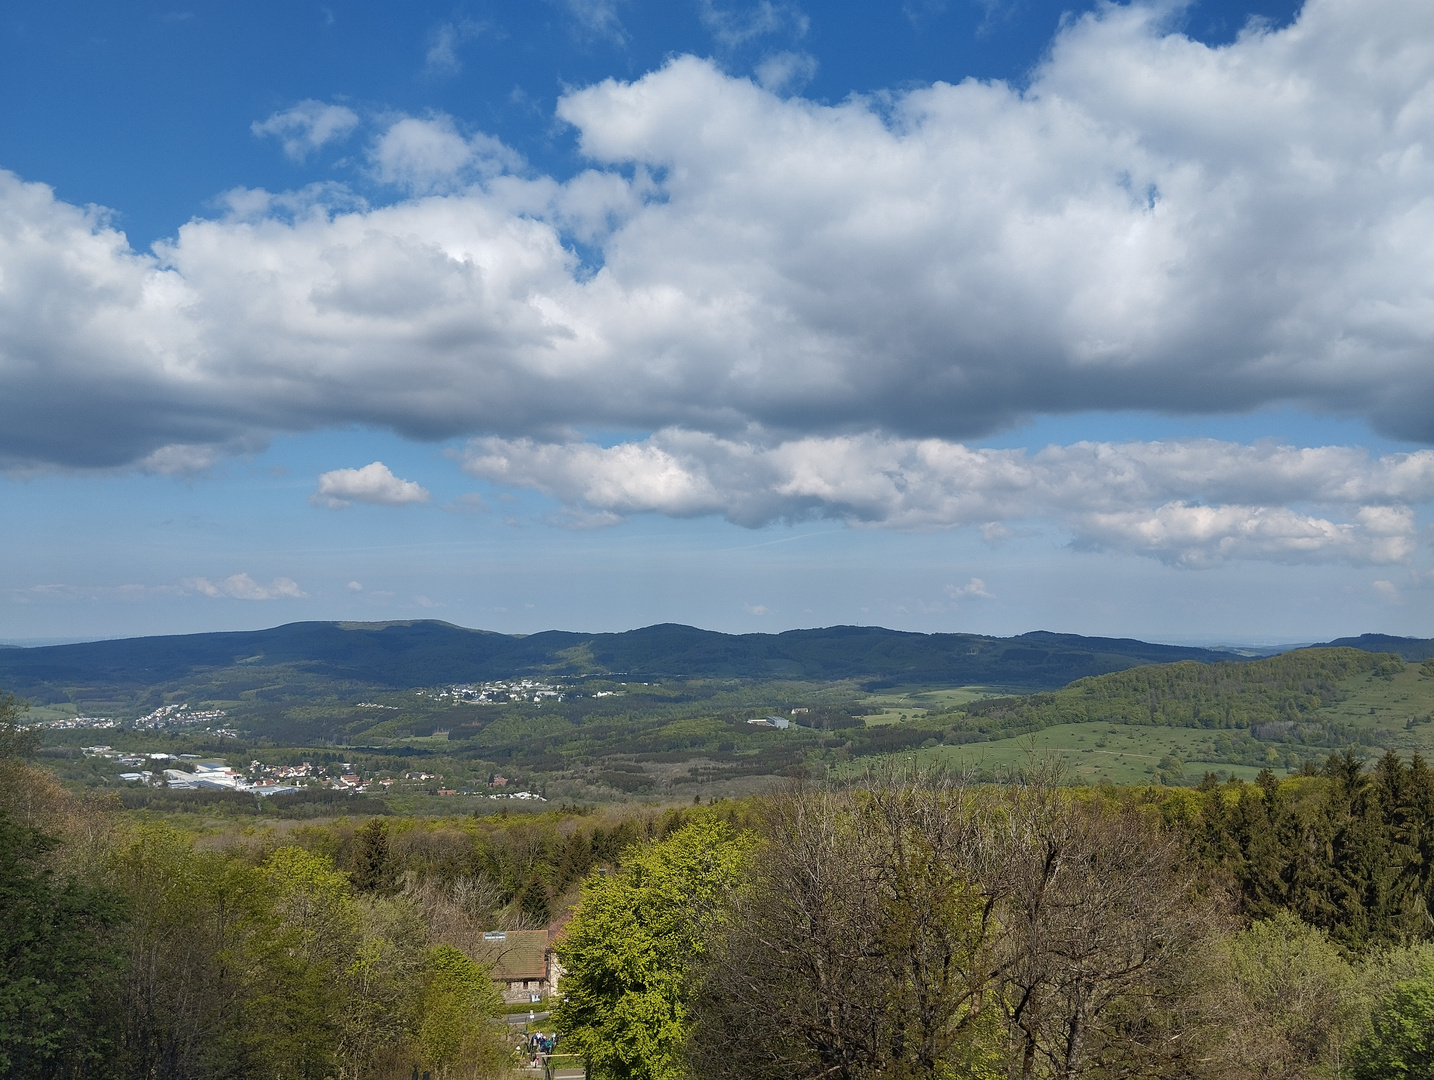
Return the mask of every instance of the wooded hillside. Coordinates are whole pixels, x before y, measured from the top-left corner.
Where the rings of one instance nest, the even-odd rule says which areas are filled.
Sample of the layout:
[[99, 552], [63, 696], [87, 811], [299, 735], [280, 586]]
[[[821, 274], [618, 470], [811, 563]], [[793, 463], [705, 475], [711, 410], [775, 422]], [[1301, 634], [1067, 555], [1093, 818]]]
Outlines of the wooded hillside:
[[1351, 648], [1316, 648], [1289, 652], [1268, 659], [1243, 662], [1224, 661], [1210, 664], [1191, 661], [1145, 666], [1077, 681], [1058, 691], [1019, 697], [992, 698], [968, 704], [962, 710], [977, 730], [1013, 732], [1062, 724], [1104, 721], [1126, 724], [1235, 729], [1273, 723], [1300, 723], [1338, 699], [1340, 681], [1369, 670], [1400, 672], [1404, 663], [1395, 655], [1370, 653]]

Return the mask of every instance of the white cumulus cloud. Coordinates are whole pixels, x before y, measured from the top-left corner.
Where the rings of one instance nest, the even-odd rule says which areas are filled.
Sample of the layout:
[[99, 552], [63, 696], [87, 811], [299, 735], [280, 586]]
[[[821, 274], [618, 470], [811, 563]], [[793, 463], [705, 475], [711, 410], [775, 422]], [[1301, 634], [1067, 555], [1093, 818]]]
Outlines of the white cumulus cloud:
[[286, 577], [276, 577], [266, 586], [256, 581], [247, 573], [236, 573], [217, 582], [201, 577], [185, 579], [184, 586], [211, 598], [229, 598], [254, 601], [302, 598], [307, 596], [293, 579]]
[[[390, 205], [370, 205], [332, 184], [292, 193], [231, 192], [222, 216], [191, 221], [149, 252], [135, 251], [101, 210], [64, 203], [47, 187], [0, 172], [0, 468], [123, 467], [185, 473], [278, 433], [361, 423], [421, 439], [476, 437], [468, 461], [475, 473], [553, 491], [583, 524], [632, 513], [723, 514], [743, 524], [815, 515], [911, 529], [974, 524], [998, 541], [1007, 522], [1048, 516], [1081, 542], [1193, 565], [1226, 558], [1400, 560], [1415, 541], [1410, 509], [1430, 501], [1427, 463], [1417, 454], [1369, 460], [1352, 448], [1211, 447], [1190, 443], [1073, 446], [1028, 452], [977, 449], [973, 440], [1031, 415], [1099, 409], [1211, 414], [1280, 404], [1364, 419], [1387, 434], [1434, 443], [1434, 156], [1434, 6], [1397, 0], [1311, 0], [1286, 28], [1251, 27], [1226, 46], [1208, 47], [1171, 29], [1168, 5], [1109, 5], [1065, 24], [1025, 88], [973, 79], [827, 103], [778, 94], [689, 55], [631, 81], [608, 80], [567, 93], [557, 106], [591, 167], [568, 179], [533, 174], [508, 147], [441, 114], [391, 119], [369, 147], [371, 173], [398, 193]], [[304, 152], [350, 129], [340, 107], [308, 102], [259, 126]], [[705, 8], [716, 33], [799, 32], [797, 8]], [[608, 449], [563, 442], [573, 429], [658, 433]], [[611, 28], [610, 2], [574, 8]]]
[[1402, 603], [1402, 597], [1399, 589], [1394, 583], [1388, 580], [1376, 580], [1371, 584], [1374, 591], [1387, 601], [1394, 603]]
[[480, 133], [470, 136], [460, 134], [452, 117], [440, 113], [425, 118], [403, 117], [392, 122], [376, 139], [368, 153], [374, 178], [417, 195], [453, 190], [462, 186], [522, 166], [521, 158], [496, 139]]
[[361, 468], [345, 468], [324, 473], [319, 476], [317, 490], [311, 497], [312, 503], [334, 509], [345, 508], [356, 502], [387, 506], [397, 506], [427, 502], [430, 497], [429, 491], [416, 482], [397, 478], [383, 462], [375, 461]]
[[985, 581], [978, 577], [973, 577], [963, 586], [947, 586], [945, 592], [952, 599], [958, 601], [965, 599], [993, 599], [992, 594], [988, 591]]
[[[1315, 562], [1393, 563], [1407, 560], [1417, 547], [1418, 528], [1413, 506], [1434, 501], [1434, 450], [1374, 457], [1349, 447], [1302, 448], [1269, 444], [1246, 445], [1206, 439], [1115, 444], [1086, 442], [1036, 451], [974, 448], [939, 440], [904, 440], [871, 436], [811, 437], [767, 446], [668, 429], [640, 442], [610, 446], [494, 438], [474, 440], [460, 458], [466, 471], [491, 481], [538, 490], [582, 512], [616, 515], [652, 512], [681, 517], [715, 513], [752, 528], [774, 521], [821, 517], [862, 525], [917, 529], [977, 526], [989, 540], [1010, 535], [1009, 522], [1046, 519], [1067, 528], [1078, 546], [1137, 553], [1197, 568], [1231, 559]], [[1303, 505], [1325, 508], [1325, 515], [1290, 508]]]
[[310, 153], [331, 142], [344, 140], [357, 126], [360, 119], [354, 111], [344, 106], [308, 99], [287, 110], [273, 114], [265, 120], [251, 124], [251, 131], [257, 136], [271, 136], [279, 139], [285, 154], [294, 162], [303, 162]]
[[1350, 521], [1338, 522], [1288, 509], [1244, 506], [1206, 506], [1174, 502], [1146, 511], [1083, 514], [1074, 525], [1081, 545], [1147, 554], [1175, 564], [1199, 568], [1234, 559], [1255, 559], [1282, 562], [1319, 562], [1337, 560], [1377, 564], [1404, 561], [1416, 547], [1413, 515], [1406, 509], [1366, 508], [1357, 511]]

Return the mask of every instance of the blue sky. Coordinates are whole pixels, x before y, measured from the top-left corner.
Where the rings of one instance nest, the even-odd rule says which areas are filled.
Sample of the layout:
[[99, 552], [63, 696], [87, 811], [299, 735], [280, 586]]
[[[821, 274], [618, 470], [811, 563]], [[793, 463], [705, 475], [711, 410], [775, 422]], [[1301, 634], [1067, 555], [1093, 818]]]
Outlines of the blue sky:
[[1372, 630], [1434, 636], [1430, 503], [1434, 501], [1434, 161], [1434, 12], [1394, 0], [1122, 6], [959, 0], [841, 5], [556, 0], [531, 4], [6, 5], [0, 40], [0, 640], [27, 641], [254, 627], [298, 619], [438, 618], [497, 630], [622, 629], [670, 619], [734, 632], [844, 623], [1012, 634], [1036, 628], [1175, 641], [1290, 642]]

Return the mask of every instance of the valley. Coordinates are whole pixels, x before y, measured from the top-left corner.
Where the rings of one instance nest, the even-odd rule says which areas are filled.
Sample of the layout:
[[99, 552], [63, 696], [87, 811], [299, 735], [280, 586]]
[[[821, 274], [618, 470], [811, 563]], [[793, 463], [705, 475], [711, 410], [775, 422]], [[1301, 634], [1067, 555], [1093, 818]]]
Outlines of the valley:
[[[11, 684], [38, 693], [25, 720], [40, 727], [45, 761], [71, 786], [120, 790], [136, 806], [200, 805], [299, 817], [331, 814], [351, 805], [400, 813], [497, 813], [518, 808], [642, 801], [687, 802], [746, 796], [786, 777], [851, 776], [894, 754], [1000, 781], [1038, 757], [1059, 757], [1070, 783], [1187, 786], [1203, 780], [1305, 771], [1349, 746], [1368, 758], [1388, 749], [1434, 755], [1434, 671], [1429, 642], [1396, 638], [1397, 655], [1341, 645], [1260, 658], [1178, 648], [1169, 663], [1141, 663], [1172, 647], [1061, 635], [976, 640], [843, 627], [754, 641], [680, 628], [652, 628], [597, 645], [560, 639], [558, 653], [511, 642], [502, 649], [527, 649], [519, 670], [496, 668], [494, 637], [439, 624], [386, 624], [345, 631], [319, 624], [307, 640], [290, 626], [269, 632], [268, 652], [250, 653], [253, 636], [228, 664], [214, 640], [154, 639], [5, 653]], [[297, 772], [304, 778], [265, 806], [165, 790], [153, 780], [126, 780], [150, 754], [224, 765], [254, 782]], [[778, 653], [842, 678], [774, 677], [767, 672]], [[572, 670], [641, 654], [644, 677]], [[404, 657], [414, 671], [452, 679], [419, 686], [403, 686]], [[748, 723], [771, 714], [789, 721], [784, 729]], [[658, 675], [662, 670], [705, 665], [706, 674]], [[973, 665], [993, 680], [957, 682]], [[1061, 685], [1048, 680], [1083, 667], [1087, 674]], [[940, 668], [947, 680], [901, 677]], [[465, 661], [459, 643], [482, 647]], [[1038, 655], [1032, 637], [1050, 646]]]

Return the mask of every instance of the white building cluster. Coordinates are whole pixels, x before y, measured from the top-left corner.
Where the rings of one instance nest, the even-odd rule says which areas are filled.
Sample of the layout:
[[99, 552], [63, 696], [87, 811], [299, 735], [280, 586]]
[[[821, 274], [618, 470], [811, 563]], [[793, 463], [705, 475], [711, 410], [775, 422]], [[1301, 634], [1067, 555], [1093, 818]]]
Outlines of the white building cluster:
[[[131, 722], [108, 717], [76, 717], [43, 722], [33, 726], [43, 727], [56, 730], [93, 729], [115, 729], [129, 726], [137, 730], [144, 729], [154, 730], [174, 726], [187, 726], [217, 721], [225, 718], [227, 714], [222, 710], [194, 710], [186, 703], [165, 705]], [[224, 729], [225, 734], [233, 729]]]
[[260, 795], [271, 795], [300, 790], [297, 786], [282, 784], [273, 779], [253, 779], [221, 762], [196, 762], [193, 772], [180, 769], [165, 769], [164, 776], [166, 786], [174, 790], [196, 790], [200, 789], [245, 791]]
[[227, 714], [222, 710], [199, 710], [191, 711], [189, 705], [187, 703], [162, 706], [132, 723], [135, 729], [157, 729], [172, 726], [185, 726], [216, 721], [224, 718]]
[[533, 679], [523, 679], [469, 684], [451, 685], [441, 690], [429, 692], [435, 698], [460, 703], [492, 704], [518, 702], [540, 703], [546, 700], [563, 701], [568, 687], [538, 681]]
[[44, 727], [57, 730], [90, 729], [111, 729], [121, 726], [121, 722], [111, 718], [101, 717], [81, 717], [77, 717], [44, 722], [35, 726]]

